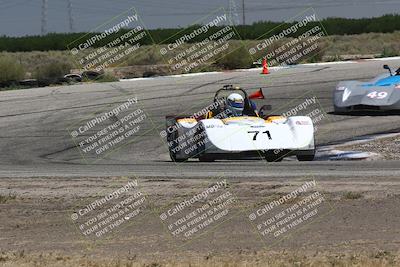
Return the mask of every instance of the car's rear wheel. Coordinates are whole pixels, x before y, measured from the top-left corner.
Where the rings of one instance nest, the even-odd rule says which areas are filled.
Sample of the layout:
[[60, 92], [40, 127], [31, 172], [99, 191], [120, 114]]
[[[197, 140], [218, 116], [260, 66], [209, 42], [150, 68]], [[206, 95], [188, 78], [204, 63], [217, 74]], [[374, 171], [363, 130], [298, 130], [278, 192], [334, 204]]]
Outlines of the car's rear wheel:
[[299, 162], [300, 161], [313, 161], [315, 157], [315, 150], [311, 150], [313, 151], [309, 154], [297, 155], [296, 156]]
[[299, 161], [313, 161], [315, 157], [314, 155], [297, 155], [298, 162]]

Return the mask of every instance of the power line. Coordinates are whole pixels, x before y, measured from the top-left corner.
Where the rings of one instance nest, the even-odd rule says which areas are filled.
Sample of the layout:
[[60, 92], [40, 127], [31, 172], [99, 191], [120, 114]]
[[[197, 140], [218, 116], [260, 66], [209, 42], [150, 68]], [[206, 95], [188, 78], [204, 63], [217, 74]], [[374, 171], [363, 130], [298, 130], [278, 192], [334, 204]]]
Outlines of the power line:
[[6, 4], [4, 5], [5, 6], [1, 5], [0, 8], [1, 11], [14, 8], [14, 7], [27, 4], [31, 2], [33, 0], [25, 0], [25, 1], [14, 3], [10, 4], [12, 5], [8, 5], [5, 3], [1, 2], [0, 4]]

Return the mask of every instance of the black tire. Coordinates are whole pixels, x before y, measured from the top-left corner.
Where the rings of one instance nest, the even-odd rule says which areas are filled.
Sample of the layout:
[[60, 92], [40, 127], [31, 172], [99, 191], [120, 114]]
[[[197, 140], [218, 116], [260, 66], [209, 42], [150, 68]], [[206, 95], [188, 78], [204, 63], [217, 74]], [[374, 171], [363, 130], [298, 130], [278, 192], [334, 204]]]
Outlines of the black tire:
[[299, 162], [300, 161], [313, 161], [315, 157], [315, 153], [316, 151], [314, 148], [313, 150], [309, 150], [307, 154], [303, 155], [296, 155], [296, 156]]
[[296, 156], [299, 162], [300, 161], [313, 161], [315, 157], [315, 154], [312, 154], [308, 155], [296, 155]]
[[173, 150], [174, 150], [176, 146], [174, 144], [173, 146], [169, 148], [169, 154], [172, 161], [177, 162], [183, 162], [187, 160], [187, 158], [178, 158], [176, 157], [176, 153], [173, 152]]
[[273, 151], [266, 151], [264, 155], [265, 158], [267, 162], [281, 162], [283, 159], [285, 155], [285, 153], [281, 151], [282, 152], [275, 153], [275, 151], [271, 150]]
[[334, 105], [334, 109], [333, 113], [336, 115], [344, 115], [349, 112], [348, 109], [335, 106]]
[[[167, 141], [168, 143], [177, 139], [177, 131], [175, 130], [170, 133], [168, 130], [168, 128], [176, 124], [176, 119], [172, 117], [167, 117], [166, 122]], [[178, 158], [176, 157], [176, 153], [173, 152], [176, 146], [176, 144], [177, 143], [173, 142], [171, 147], [168, 147], [171, 160], [175, 162], [183, 162], [187, 160], [188, 159], [182, 158]]]
[[172, 161], [180, 163], [180, 162], [184, 162], [188, 159], [178, 159], [175, 157], [174, 159], [173, 157], [170, 153], [170, 156], [172, 160]]
[[[172, 161], [177, 162], [181, 162], [185, 160], [178, 159], [176, 156], [176, 153], [173, 152], [176, 146], [174, 142], [173, 144], [170, 148], [169, 146], [169, 154]], [[169, 139], [169, 141], [175, 140], [176, 136], [176, 133], [171, 133], [168, 139]]]
[[199, 157], [199, 161], [202, 162], [214, 162], [215, 160], [215, 158], [209, 155], [200, 155]]

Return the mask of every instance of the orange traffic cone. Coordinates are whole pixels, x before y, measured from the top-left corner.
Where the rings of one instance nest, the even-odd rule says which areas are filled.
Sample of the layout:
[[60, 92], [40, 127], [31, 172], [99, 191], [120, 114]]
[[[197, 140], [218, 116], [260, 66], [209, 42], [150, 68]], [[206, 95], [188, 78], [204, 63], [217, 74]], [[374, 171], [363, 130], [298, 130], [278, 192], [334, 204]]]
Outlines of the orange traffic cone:
[[268, 66], [266, 58], [263, 58], [262, 65], [263, 69], [261, 74], [269, 74]]
[[251, 94], [250, 94], [248, 98], [251, 99], [265, 99], [265, 97], [264, 97], [262, 89], [261, 88], [255, 92]]

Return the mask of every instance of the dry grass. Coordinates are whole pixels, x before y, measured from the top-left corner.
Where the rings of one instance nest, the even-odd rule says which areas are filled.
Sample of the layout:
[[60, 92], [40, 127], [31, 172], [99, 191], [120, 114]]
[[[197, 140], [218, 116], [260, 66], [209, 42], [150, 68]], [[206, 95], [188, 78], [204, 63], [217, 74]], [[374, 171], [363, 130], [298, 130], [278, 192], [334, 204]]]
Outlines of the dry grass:
[[400, 44], [398, 40], [400, 40], [400, 32], [395, 32], [393, 33], [371, 33], [355, 35], [341, 36], [331, 36], [327, 38], [330, 44], [330, 48], [326, 51], [325, 55], [329, 56], [352, 55], [360, 55], [375, 54], [379, 54], [384, 57], [387, 56], [391, 56], [400, 55]]
[[9, 193], [11, 194], [7, 195], [0, 195], [0, 204], [4, 204], [12, 200], [15, 200], [16, 199], [16, 195], [14, 194]]
[[27, 72], [27, 78], [31, 78], [37, 71], [38, 66], [42, 66], [52, 62], [61, 62], [70, 66], [75, 67], [77, 66], [74, 60], [67, 51], [52, 51], [42, 52], [37, 51], [33, 52], [18, 52], [14, 53], [6, 52], [0, 52], [0, 56], [8, 56], [13, 58], [22, 65]]
[[48, 61], [38, 65], [36, 67], [34, 70], [33, 77], [37, 79], [45, 79], [56, 80], [61, 77], [62, 77], [66, 74], [70, 73], [70, 70], [74, 67], [68, 62], [61, 61], [58, 59], [52, 59]]
[[362, 198], [362, 194], [358, 192], [346, 192], [345, 194], [344, 192], [343, 199], [349, 199], [351, 200], [358, 199]]
[[0, 266], [19, 266], [23, 267], [34, 266], [63, 266], [67, 267], [71, 266], [111, 267], [152, 267], [161, 266], [170, 267], [174, 266], [181, 267], [185, 266], [198, 267], [210, 267], [214, 266], [235, 267], [245, 267], [252, 266], [256, 267], [267, 266], [300, 266], [298, 267], [309, 266], [334, 267], [357, 266], [373, 267], [399, 266], [400, 262], [399, 254], [394, 254], [383, 251], [377, 251], [379, 252], [367, 254], [333, 254], [323, 253], [307, 254], [284, 252], [277, 253], [271, 252], [254, 253], [235, 256], [220, 256], [206, 255], [201, 257], [189, 256], [190, 257], [175, 256], [170, 259], [156, 260], [147, 259], [147, 260], [136, 259], [136, 256], [130, 257], [107, 259], [91, 257], [73, 256], [67, 256], [57, 253], [34, 255], [27, 255], [23, 252], [5, 253], [0, 254]]
[[24, 78], [25, 72], [23, 66], [13, 57], [9, 55], [1, 55], [0, 53], [0, 82], [8, 81], [13, 80], [19, 80]]

